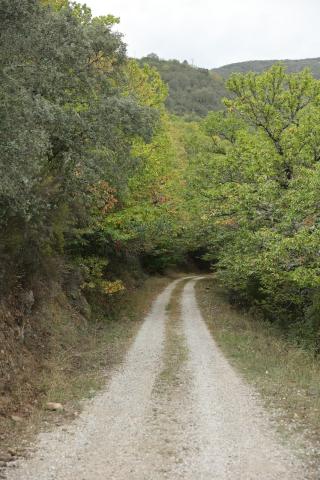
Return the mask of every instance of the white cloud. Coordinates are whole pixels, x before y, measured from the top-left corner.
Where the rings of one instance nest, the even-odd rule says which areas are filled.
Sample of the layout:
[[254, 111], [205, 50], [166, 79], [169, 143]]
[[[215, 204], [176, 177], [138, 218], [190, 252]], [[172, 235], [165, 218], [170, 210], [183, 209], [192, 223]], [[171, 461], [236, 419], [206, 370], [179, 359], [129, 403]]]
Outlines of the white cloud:
[[161, 58], [176, 58], [191, 61], [200, 66], [211, 67], [233, 62], [255, 59], [272, 59], [320, 57], [320, 38], [319, 34], [320, 0], [163, 0], [85, 0], [96, 16], [111, 13], [121, 18], [120, 31], [124, 33], [130, 55], [139, 57], [155, 51]]

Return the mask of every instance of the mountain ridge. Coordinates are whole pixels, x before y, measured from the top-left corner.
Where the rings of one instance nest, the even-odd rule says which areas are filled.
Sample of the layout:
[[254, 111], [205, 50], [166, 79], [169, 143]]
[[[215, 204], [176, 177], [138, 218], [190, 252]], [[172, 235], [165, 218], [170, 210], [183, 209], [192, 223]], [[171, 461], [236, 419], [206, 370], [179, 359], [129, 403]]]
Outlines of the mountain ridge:
[[251, 60], [239, 62], [235, 62], [230, 64], [223, 65], [216, 68], [210, 69], [210, 71], [220, 74], [223, 78], [227, 78], [233, 73], [245, 73], [252, 71], [259, 73], [270, 67], [276, 63], [281, 63], [285, 65], [289, 73], [299, 72], [305, 68], [310, 68], [310, 69], [316, 78], [320, 78], [320, 57], [314, 57], [316, 58], [294, 59], [282, 59], [260, 60]]

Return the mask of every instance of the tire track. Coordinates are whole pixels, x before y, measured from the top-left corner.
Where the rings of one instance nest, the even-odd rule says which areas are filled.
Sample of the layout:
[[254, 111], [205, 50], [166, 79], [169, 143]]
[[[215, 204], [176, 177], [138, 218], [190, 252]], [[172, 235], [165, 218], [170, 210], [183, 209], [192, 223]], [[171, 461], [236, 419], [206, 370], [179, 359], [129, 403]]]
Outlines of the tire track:
[[242, 380], [230, 365], [213, 340], [198, 308], [194, 287], [196, 280], [192, 280], [185, 287], [182, 298], [182, 312], [188, 347], [190, 363], [189, 367], [193, 377], [193, 387], [196, 416], [196, 436], [199, 447], [199, 453], [194, 459], [190, 459], [190, 474], [185, 478], [191, 480], [196, 474], [198, 479], [209, 480], [216, 478], [220, 480], [300, 480], [306, 478], [302, 467], [291, 451], [284, 447], [270, 425], [267, 415], [259, 403], [253, 391]]

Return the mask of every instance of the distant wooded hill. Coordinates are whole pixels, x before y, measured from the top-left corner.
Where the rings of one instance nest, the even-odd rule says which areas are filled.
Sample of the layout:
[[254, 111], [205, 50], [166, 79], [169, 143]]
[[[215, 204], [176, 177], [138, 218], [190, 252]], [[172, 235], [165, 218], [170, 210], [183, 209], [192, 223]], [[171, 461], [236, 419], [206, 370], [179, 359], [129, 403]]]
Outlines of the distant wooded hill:
[[[251, 61], [235, 63], [227, 65], [211, 70], [225, 79], [229, 77], [233, 73], [246, 73], [250, 71], [260, 73], [280, 61], [278, 60], [259, 60], [255, 61]], [[287, 71], [291, 73], [298, 72], [306, 68], [310, 68], [313, 74], [316, 78], [320, 78], [320, 58], [311, 58], [313, 59], [291, 60], [281, 60], [282, 63], [287, 67]]]
[[186, 62], [180, 62], [177, 60], [162, 60], [156, 55], [152, 54], [141, 59], [141, 63], [147, 63], [157, 68], [162, 78], [169, 85], [169, 95], [167, 99], [166, 105], [169, 111], [174, 114], [186, 116], [203, 117], [211, 110], [221, 110], [222, 106], [221, 99], [227, 95], [222, 76], [207, 69], [199, 68], [194, 67]]
[[[166, 104], [169, 111], [174, 114], [189, 117], [204, 117], [210, 110], [220, 110], [224, 107], [221, 102], [222, 98], [228, 95], [225, 85], [225, 80], [233, 73], [246, 73], [250, 71], [260, 73], [273, 65], [278, 60], [255, 61], [241, 62], [223, 66], [212, 70], [194, 67], [186, 61], [182, 62], [175, 60], [165, 60], [161, 59], [154, 53], [140, 59], [140, 63], [147, 63], [157, 68], [163, 79], [169, 85], [169, 95]], [[309, 67], [316, 78], [320, 78], [320, 58], [313, 59], [293, 60], [286, 60], [282, 61], [287, 68], [289, 72], [297, 72]]]

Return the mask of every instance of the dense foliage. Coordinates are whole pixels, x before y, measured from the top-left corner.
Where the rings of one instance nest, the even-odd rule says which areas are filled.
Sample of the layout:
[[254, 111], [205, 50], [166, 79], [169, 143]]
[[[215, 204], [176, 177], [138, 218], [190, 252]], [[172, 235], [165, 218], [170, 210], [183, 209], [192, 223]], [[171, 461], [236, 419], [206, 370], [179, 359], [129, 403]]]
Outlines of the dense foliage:
[[[202, 123], [202, 132], [189, 137], [189, 148], [195, 162], [198, 181], [196, 186], [198, 206], [202, 211], [199, 229], [202, 233], [202, 242], [207, 252], [206, 257], [215, 263], [220, 280], [233, 298], [244, 305], [256, 306], [270, 319], [319, 349], [320, 330], [319, 313], [320, 298], [319, 215], [319, 182], [320, 134], [319, 125], [320, 103], [320, 83], [307, 71], [295, 74], [287, 74], [282, 66], [275, 66], [263, 74], [235, 74], [228, 80], [228, 87], [233, 95], [232, 100], [226, 100], [227, 112], [211, 112]], [[203, 135], [207, 138], [204, 142], [199, 135]]]
[[[226, 90], [221, 80], [207, 71], [176, 61], [165, 62], [152, 55], [141, 61], [128, 59], [121, 36], [112, 27], [119, 20], [112, 16], [93, 18], [88, 8], [62, 0], [3, 0], [0, 5], [1, 28], [0, 37], [0, 153], [0, 254], [1, 268], [0, 287], [2, 295], [13, 288], [27, 288], [33, 273], [54, 275], [52, 259], [59, 259], [63, 270], [80, 272], [82, 289], [111, 295], [125, 288], [112, 265], [128, 266], [138, 260], [151, 271], [182, 263], [190, 255], [203, 257], [214, 267], [221, 282], [234, 301], [243, 305], [258, 308], [267, 318], [320, 351], [320, 219], [319, 215], [320, 163], [320, 83], [308, 70], [289, 74], [281, 64], [262, 73], [234, 74], [227, 81], [228, 93], [222, 109], [218, 101]], [[182, 117], [171, 117], [166, 107]]]
[[137, 62], [128, 59], [121, 36], [111, 28], [119, 20], [111, 16], [94, 18], [87, 7], [61, 0], [25, 0], [5, 1], [0, 4], [1, 28], [0, 70], [1, 80], [0, 94], [1, 150], [0, 223], [1, 294], [15, 285], [27, 287], [32, 273], [47, 270], [50, 276], [53, 272], [52, 259], [63, 256], [80, 269], [84, 278], [82, 285], [84, 289], [99, 289], [109, 294], [122, 288], [116, 278], [113, 284], [108, 278], [108, 264], [117, 257], [117, 263], [146, 255], [151, 251], [166, 251], [165, 238], [173, 238], [179, 228], [172, 218], [178, 218], [180, 200], [175, 188], [180, 172], [173, 147], [170, 123], [164, 108], [167, 90], [157, 71], [148, 65], [140, 67]]

